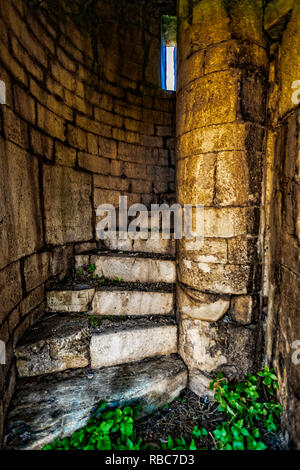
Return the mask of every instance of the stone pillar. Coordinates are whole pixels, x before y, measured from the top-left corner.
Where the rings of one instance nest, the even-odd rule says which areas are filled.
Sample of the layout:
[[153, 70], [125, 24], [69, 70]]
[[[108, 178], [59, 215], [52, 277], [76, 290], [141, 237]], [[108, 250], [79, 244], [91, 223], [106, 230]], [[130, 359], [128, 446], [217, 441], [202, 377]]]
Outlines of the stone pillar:
[[262, 174], [262, 155], [264, 140], [266, 85], [268, 62], [263, 27], [263, 9], [261, 0], [180, 0], [178, 9], [179, 23], [178, 47], [179, 51], [177, 111], [177, 195], [179, 204], [204, 205], [204, 241], [191, 251], [186, 240], [178, 240], [178, 277], [177, 300], [180, 329], [180, 353], [190, 371], [190, 388], [200, 395], [206, 394], [208, 383], [217, 371], [222, 371], [231, 379], [239, 379], [256, 367], [259, 354], [259, 296], [261, 277], [259, 246], [259, 229]]

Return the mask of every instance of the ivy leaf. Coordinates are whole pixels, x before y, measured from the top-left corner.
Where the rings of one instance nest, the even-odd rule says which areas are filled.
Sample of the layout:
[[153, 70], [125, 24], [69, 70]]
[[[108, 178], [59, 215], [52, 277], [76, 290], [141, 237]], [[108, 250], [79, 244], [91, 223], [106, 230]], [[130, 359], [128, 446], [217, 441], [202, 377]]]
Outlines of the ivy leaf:
[[197, 450], [197, 447], [194, 441], [195, 440], [192, 440], [189, 447], [189, 450]]

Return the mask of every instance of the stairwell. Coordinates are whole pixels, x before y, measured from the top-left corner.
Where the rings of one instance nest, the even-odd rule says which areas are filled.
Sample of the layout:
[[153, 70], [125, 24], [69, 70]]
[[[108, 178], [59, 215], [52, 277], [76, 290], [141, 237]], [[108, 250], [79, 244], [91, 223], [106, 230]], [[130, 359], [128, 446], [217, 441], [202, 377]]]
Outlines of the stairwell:
[[[74, 277], [53, 286], [48, 290], [46, 312], [43, 318], [26, 332], [15, 352], [19, 380], [7, 419], [6, 447], [16, 449], [39, 449], [57, 437], [63, 438], [86, 424], [92, 412], [100, 401], [105, 401], [112, 406], [136, 402], [142, 405], [142, 416], [151, 412], [175, 398], [187, 384], [187, 373], [186, 366], [177, 354], [178, 348], [175, 308], [175, 292], [176, 272], [174, 240], [163, 240], [160, 233], [155, 239], [117, 240], [106, 240], [102, 251], [84, 253], [75, 257]], [[93, 273], [82, 277], [81, 272], [88, 272], [92, 265]]]

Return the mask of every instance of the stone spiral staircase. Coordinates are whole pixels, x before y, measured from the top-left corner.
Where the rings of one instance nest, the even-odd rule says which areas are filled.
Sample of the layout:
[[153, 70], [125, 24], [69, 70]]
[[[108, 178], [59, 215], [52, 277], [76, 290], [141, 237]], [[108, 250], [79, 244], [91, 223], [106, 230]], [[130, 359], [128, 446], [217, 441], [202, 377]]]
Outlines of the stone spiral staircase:
[[[138, 401], [142, 406], [142, 414], [147, 414], [175, 398], [187, 384], [187, 369], [177, 353], [177, 328], [174, 309], [176, 272], [174, 256], [174, 240], [164, 240], [158, 232], [156, 239], [140, 240], [105, 240], [106, 247], [103, 251], [80, 254], [75, 257], [75, 269], [77, 273], [89, 266], [93, 266], [92, 280], [82, 279], [68, 279], [47, 292], [46, 315], [26, 333], [15, 351], [19, 380], [7, 419], [5, 446], [9, 449], [39, 449], [57, 437], [64, 437], [85, 425], [96, 405], [103, 400], [112, 405], [122, 405]], [[101, 284], [100, 278], [108, 280]]]

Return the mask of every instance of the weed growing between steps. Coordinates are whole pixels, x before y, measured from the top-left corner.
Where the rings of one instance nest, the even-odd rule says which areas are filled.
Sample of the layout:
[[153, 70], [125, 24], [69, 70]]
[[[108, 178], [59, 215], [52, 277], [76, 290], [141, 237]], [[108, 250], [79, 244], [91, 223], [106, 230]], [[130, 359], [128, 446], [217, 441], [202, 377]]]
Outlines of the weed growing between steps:
[[101, 277], [97, 274], [95, 274], [95, 272], [96, 268], [94, 264], [91, 264], [87, 267], [78, 269], [76, 273], [75, 279], [82, 281], [83, 280], [89, 281], [90, 280], [95, 281], [96, 285], [99, 287], [101, 287], [105, 285], [113, 283], [118, 284], [122, 283], [125, 281], [121, 278], [117, 277], [111, 280], [104, 278], [106, 277]]
[[[230, 383], [220, 372], [209, 388], [215, 392], [215, 403], [202, 401], [191, 392], [184, 392], [183, 396], [177, 398], [171, 405], [166, 404], [163, 409], [150, 416], [137, 421], [140, 410], [140, 406], [126, 406], [122, 408], [111, 409], [104, 403], [100, 404], [93, 416], [84, 428], [76, 432], [70, 437], [61, 440], [57, 439], [51, 444], [44, 446], [45, 450], [175, 450], [262, 450], [279, 447], [279, 419], [282, 409], [276, 398], [276, 392], [278, 388], [278, 381], [272, 369], [266, 368], [255, 375], [249, 375], [245, 381], [238, 383]], [[194, 395], [194, 404], [189, 411], [189, 399], [190, 395]], [[166, 427], [173, 430], [167, 435], [162, 435]], [[180, 416], [176, 415], [176, 409], [181, 411]]]

